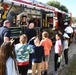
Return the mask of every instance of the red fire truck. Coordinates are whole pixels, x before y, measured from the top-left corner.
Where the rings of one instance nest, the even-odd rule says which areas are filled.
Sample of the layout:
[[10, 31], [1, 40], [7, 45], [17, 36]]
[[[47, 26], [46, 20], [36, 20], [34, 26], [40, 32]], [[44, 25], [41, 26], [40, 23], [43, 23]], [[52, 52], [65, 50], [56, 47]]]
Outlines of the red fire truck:
[[66, 25], [70, 24], [71, 23], [70, 20], [71, 22], [70, 15], [67, 13], [63, 12], [52, 6], [47, 5], [43, 3], [33, 0], [0, 0], [0, 22], [2, 22], [2, 20], [7, 18], [11, 23], [11, 27], [10, 28], [12, 33], [11, 37], [14, 38], [18, 38], [20, 34], [23, 34], [28, 25], [31, 21], [34, 21], [35, 25], [35, 28], [38, 32], [39, 34], [41, 29], [44, 30], [48, 30], [50, 31], [55, 28], [56, 29], [63, 27]]

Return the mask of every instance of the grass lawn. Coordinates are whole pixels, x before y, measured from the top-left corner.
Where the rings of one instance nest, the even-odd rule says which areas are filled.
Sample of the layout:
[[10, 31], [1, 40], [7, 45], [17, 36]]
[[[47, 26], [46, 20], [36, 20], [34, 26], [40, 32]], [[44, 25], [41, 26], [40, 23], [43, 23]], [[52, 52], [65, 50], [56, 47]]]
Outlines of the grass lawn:
[[68, 67], [68, 71], [66, 75], [76, 75], [76, 55], [71, 63], [69, 69]]

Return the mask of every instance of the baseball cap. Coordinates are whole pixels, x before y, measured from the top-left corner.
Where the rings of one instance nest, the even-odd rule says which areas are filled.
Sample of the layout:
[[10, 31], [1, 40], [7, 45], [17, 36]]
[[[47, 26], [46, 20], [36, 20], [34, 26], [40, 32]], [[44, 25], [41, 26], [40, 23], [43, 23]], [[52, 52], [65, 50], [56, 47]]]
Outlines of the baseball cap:
[[67, 35], [69, 34], [64, 33], [63, 37], [67, 38], [71, 38]]

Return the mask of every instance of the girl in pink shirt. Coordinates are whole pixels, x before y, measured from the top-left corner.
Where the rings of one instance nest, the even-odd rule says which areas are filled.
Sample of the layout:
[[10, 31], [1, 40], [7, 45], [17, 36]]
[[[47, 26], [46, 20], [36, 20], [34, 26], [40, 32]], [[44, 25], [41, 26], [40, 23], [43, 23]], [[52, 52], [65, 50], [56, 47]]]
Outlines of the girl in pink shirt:
[[45, 62], [43, 62], [43, 70], [45, 67], [45, 72], [47, 75], [48, 65], [50, 52], [52, 45], [52, 41], [48, 38], [49, 36], [48, 32], [44, 31], [42, 34], [42, 38], [44, 39], [41, 40], [41, 44], [44, 48], [45, 60]]
[[56, 34], [56, 38], [55, 49], [55, 53], [54, 60], [55, 64], [54, 62], [55, 66], [55, 72], [54, 72], [55, 74], [60, 65], [60, 57], [62, 53], [62, 45], [61, 41], [60, 34]]

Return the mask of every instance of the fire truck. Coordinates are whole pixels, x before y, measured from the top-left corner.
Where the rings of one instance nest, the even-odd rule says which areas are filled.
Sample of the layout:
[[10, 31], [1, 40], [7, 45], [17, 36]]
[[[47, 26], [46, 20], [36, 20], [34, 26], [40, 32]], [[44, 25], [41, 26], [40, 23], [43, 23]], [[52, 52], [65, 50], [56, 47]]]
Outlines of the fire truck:
[[39, 2], [35, 0], [0, 0], [0, 23], [1, 21], [0, 25], [1, 27], [2, 20], [7, 19], [10, 21], [11, 25], [11, 26], [10, 28], [12, 33], [11, 38], [17, 38], [22, 34], [24, 33], [27, 27], [30, 22], [34, 22], [35, 24], [35, 28], [39, 34], [40, 32], [40, 30], [44, 30], [51, 31], [54, 29], [58, 29], [62, 27], [62, 28], [66, 26], [71, 23], [70, 13], [66, 13], [60, 10], [59, 10], [56, 8], [52, 6], [50, 6], [46, 4]]

